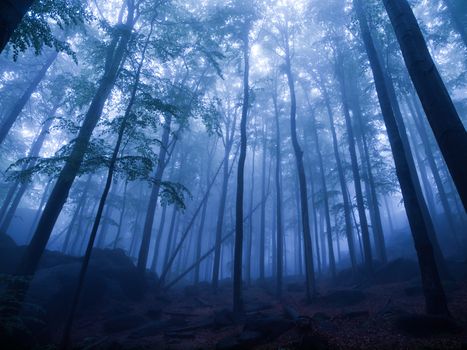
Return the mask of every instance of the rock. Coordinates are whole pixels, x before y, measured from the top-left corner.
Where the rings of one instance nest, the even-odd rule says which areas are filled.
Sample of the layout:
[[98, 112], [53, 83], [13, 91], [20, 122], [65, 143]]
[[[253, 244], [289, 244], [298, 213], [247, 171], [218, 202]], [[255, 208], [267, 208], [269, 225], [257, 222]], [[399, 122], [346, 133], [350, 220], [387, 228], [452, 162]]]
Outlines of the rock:
[[412, 260], [399, 258], [386, 264], [380, 268], [375, 271], [373, 278], [373, 282], [376, 284], [387, 284], [392, 283], [403, 282], [411, 280], [415, 278], [419, 277], [419, 268], [417, 262]]
[[428, 337], [440, 334], [455, 334], [462, 331], [461, 327], [454, 322], [454, 320], [448, 317], [416, 314], [398, 316], [395, 320], [395, 328], [415, 337]]
[[366, 294], [359, 290], [346, 289], [344, 290], [338, 290], [331, 292], [326, 295], [321, 297], [320, 299], [323, 303], [332, 305], [333, 306], [343, 307], [357, 304], [361, 302], [366, 299]]
[[[94, 249], [92, 255], [80, 300], [80, 310], [85, 310], [100, 305], [103, 300], [114, 300], [126, 303], [130, 300], [138, 300], [144, 291], [144, 280], [137, 270], [130, 258], [126, 256], [122, 250], [108, 250]], [[76, 287], [81, 266], [81, 260], [56, 253], [47, 252], [48, 260], [45, 264], [46, 268], [39, 269], [35, 275], [26, 298], [27, 302], [41, 307], [46, 310], [47, 321], [63, 322], [67, 310]]]
[[106, 321], [103, 325], [103, 331], [108, 334], [116, 333], [119, 332], [139, 327], [148, 320], [142, 316], [132, 314], [134, 315], [125, 315], [116, 317], [112, 319]]

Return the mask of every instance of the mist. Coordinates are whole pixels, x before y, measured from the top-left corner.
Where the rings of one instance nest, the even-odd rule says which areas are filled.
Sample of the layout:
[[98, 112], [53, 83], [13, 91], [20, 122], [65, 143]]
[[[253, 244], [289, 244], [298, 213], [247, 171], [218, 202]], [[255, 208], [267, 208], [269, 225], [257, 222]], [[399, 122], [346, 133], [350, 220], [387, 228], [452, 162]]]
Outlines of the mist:
[[284, 349], [464, 348], [467, 343], [467, 66], [467, 4], [461, 0], [331, 0], [269, 1], [88, 0], [23, 0], [0, 5], [0, 340], [11, 349]]

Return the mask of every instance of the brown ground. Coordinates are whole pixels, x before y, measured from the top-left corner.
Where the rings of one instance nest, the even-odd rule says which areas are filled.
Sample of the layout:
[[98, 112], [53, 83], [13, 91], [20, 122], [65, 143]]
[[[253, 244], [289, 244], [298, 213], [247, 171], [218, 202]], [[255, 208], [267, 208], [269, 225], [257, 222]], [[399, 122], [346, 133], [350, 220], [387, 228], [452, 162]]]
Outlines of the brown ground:
[[[449, 319], [423, 317], [424, 303], [416, 280], [404, 282], [355, 288], [350, 287], [335, 289], [323, 287], [319, 290], [320, 295], [310, 305], [304, 302], [305, 294], [301, 283], [291, 280], [285, 283], [283, 302], [278, 302], [266, 286], [255, 286], [245, 289], [244, 297], [247, 313], [243, 319], [237, 319], [228, 311], [231, 307], [231, 290], [226, 282], [216, 295], [205, 284], [199, 288], [189, 287], [169, 291], [166, 295], [158, 297], [151, 293], [146, 294], [144, 302], [107, 305], [100, 312], [92, 311], [82, 313], [74, 326], [73, 338], [75, 346], [85, 349], [308, 349], [467, 349], [467, 282], [451, 282], [446, 285], [450, 308], [455, 324]], [[291, 313], [296, 312], [299, 318], [291, 321]]]

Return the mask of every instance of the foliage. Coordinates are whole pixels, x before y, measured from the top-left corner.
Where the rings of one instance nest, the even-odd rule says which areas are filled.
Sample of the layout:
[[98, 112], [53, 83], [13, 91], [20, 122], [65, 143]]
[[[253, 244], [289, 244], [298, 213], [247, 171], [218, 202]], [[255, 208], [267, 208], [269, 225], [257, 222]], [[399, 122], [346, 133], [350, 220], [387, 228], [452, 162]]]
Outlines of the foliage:
[[64, 35], [66, 37], [68, 28], [82, 24], [91, 19], [91, 16], [86, 9], [86, 2], [79, 0], [36, 0], [10, 38], [9, 44], [13, 51], [13, 59], [16, 61], [20, 52], [24, 52], [29, 48], [33, 48], [36, 55], [41, 54], [45, 46], [53, 48], [59, 52], [64, 52], [71, 56], [76, 62], [77, 58], [70, 45], [64, 38], [60, 39], [56, 33], [56, 28], [65, 30]]

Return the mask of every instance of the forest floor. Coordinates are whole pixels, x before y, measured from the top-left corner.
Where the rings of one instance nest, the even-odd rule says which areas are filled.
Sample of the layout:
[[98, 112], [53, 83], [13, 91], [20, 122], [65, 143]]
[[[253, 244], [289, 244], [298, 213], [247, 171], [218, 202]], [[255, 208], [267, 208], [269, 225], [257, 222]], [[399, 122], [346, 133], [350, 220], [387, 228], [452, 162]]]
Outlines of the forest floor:
[[[93, 256], [72, 334], [74, 349], [104, 349], [313, 349], [467, 349], [467, 263], [451, 263], [452, 273], [457, 280], [444, 282], [452, 318], [424, 316], [424, 303], [417, 266], [414, 261], [399, 259], [378, 267], [372, 279], [355, 284], [349, 271], [341, 272], [336, 279], [319, 279], [317, 295], [310, 304], [306, 302], [303, 278], [289, 276], [284, 279], [283, 297], [280, 301], [275, 297], [273, 280], [257, 281], [244, 289], [245, 314], [240, 318], [231, 312], [232, 289], [230, 280], [222, 280], [215, 294], [208, 283], [203, 282], [196, 286], [179, 286], [164, 292], [158, 291], [153, 280], [148, 281], [146, 292], [142, 296], [135, 266], [122, 251], [94, 250]], [[29, 349], [33, 343], [40, 345], [58, 343], [80, 265], [79, 259], [48, 251], [32, 283], [28, 303], [40, 306], [45, 312], [30, 319], [43, 318], [45, 322], [25, 322], [33, 330], [29, 340], [23, 329], [18, 333]], [[9, 243], [0, 245], [0, 273], [10, 273], [4, 267], [12, 266], [12, 261], [18, 257], [21, 248]], [[18, 349], [18, 345], [11, 347], [2, 339], [2, 349]]]
[[[156, 297], [148, 295], [142, 303], [110, 305], [101, 314], [82, 314], [75, 326], [73, 338], [80, 348], [97, 349], [266, 349], [467, 349], [467, 283], [449, 284], [449, 304], [454, 320], [423, 315], [424, 304], [419, 285], [413, 281], [346, 289], [320, 288], [320, 295], [310, 304], [305, 302], [303, 285], [294, 281], [287, 281], [282, 302], [278, 302], [267, 287], [253, 286], [244, 290], [246, 316], [237, 319], [230, 311], [232, 289], [224, 284], [215, 295], [207, 285], [176, 290], [165, 296]], [[121, 314], [109, 319], [106, 315], [115, 313], [115, 308], [120, 309]]]

